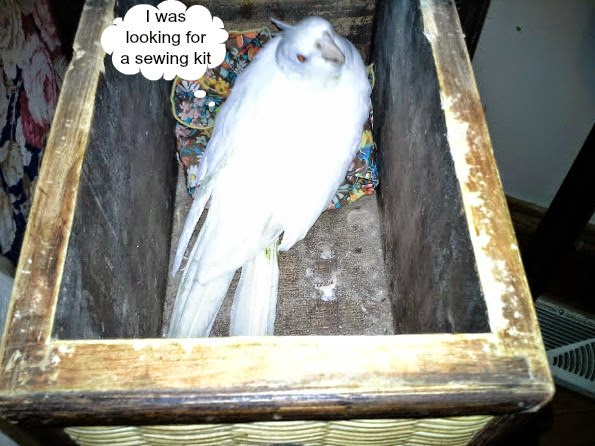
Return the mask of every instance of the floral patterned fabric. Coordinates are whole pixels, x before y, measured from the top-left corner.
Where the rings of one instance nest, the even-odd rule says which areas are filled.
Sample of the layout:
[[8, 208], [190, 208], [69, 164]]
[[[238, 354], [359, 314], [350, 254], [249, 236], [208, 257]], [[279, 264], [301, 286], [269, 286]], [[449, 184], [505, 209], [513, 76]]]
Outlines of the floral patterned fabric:
[[[217, 68], [208, 70], [202, 78], [194, 81], [189, 81], [176, 78], [171, 93], [172, 111], [176, 120], [177, 154], [186, 174], [187, 191], [192, 195], [198, 183], [197, 178], [198, 167], [202, 155], [208, 143], [219, 107], [229, 95], [236, 78], [250, 62], [261, 48], [271, 37], [270, 30], [266, 29], [241, 33], [230, 32], [226, 45], [227, 51], [224, 62]], [[378, 172], [376, 160], [376, 148], [372, 135], [372, 112], [363, 130], [360, 148], [348, 171], [345, 181], [340, 187], [329, 205], [329, 209], [336, 209], [365, 195], [373, 194], [378, 184]], [[206, 91], [206, 96], [199, 99], [194, 96], [194, 92], [199, 89]], [[370, 65], [368, 70], [371, 83], [373, 84], [373, 69]]]
[[50, 14], [47, 0], [3, 0], [0, 12], [0, 180], [0, 247], [2, 254], [16, 264], [20, 249], [44, 146], [57, 101], [62, 77], [66, 64], [61, 52], [58, 37]]

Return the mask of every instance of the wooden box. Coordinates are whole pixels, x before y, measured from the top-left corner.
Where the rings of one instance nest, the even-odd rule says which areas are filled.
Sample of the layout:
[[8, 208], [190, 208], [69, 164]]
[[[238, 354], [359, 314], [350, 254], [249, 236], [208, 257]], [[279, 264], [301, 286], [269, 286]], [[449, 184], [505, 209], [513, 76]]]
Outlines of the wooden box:
[[[553, 385], [493, 155], [485, 119], [454, 4], [445, 0], [357, 1], [202, 2], [232, 30], [267, 26], [270, 15], [292, 22], [305, 15], [323, 15], [360, 48], [367, 59], [375, 64], [374, 131], [380, 154], [381, 191], [364, 206], [379, 206], [372, 223], [381, 261], [375, 265], [368, 257], [342, 293], [366, 301], [366, 290], [356, 289], [356, 283], [384, 268], [387, 278], [386, 304], [394, 323], [386, 335], [376, 335], [373, 319], [353, 315], [352, 328], [326, 331], [307, 325], [318, 311], [331, 323], [336, 307], [318, 303], [308, 317], [298, 305], [290, 311], [304, 331], [282, 326], [277, 337], [168, 339], [160, 337], [174, 213], [176, 190], [176, 162], [168, 83], [117, 73], [98, 45], [102, 30], [131, 5], [113, 0], [89, 0], [83, 11], [47, 147], [24, 242], [0, 354], [0, 411], [8, 430], [23, 427], [27, 434], [58, 435], [63, 429], [80, 444], [403, 444], [440, 445], [482, 444], [498, 426], [518, 413], [536, 411], [552, 397]], [[326, 228], [314, 228], [312, 238]]]

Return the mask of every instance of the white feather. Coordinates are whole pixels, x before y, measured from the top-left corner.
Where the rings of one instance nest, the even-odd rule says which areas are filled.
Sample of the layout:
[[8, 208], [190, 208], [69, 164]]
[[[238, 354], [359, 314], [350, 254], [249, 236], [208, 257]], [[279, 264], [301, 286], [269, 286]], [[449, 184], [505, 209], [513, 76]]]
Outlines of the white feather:
[[231, 312], [230, 336], [243, 335], [273, 335], [276, 309], [279, 274], [277, 257], [278, 253], [277, 243], [275, 241], [270, 247], [256, 255], [243, 266], [240, 279], [235, 294]]
[[167, 335], [170, 337], [180, 338], [191, 337], [207, 337], [209, 334], [233, 277], [235, 273], [231, 272], [223, 275], [203, 285], [194, 279], [189, 283], [187, 283], [184, 289], [178, 292], [176, 303], [172, 315]]
[[[179, 265], [191, 234], [209, 195], [212, 205], [191, 254], [176, 299], [172, 324], [187, 325], [186, 320], [209, 320], [217, 310], [223, 297], [214, 295], [237, 269], [245, 265], [234, 309], [234, 334], [246, 334], [244, 320], [267, 320], [274, 288], [276, 296], [276, 263], [261, 264], [264, 249], [284, 234], [279, 250], [286, 250], [302, 239], [333, 197], [358, 149], [363, 125], [369, 113], [370, 89], [363, 61], [351, 43], [334, 33], [328, 22], [318, 18], [309, 18], [286, 30], [268, 43], [238, 78], [230, 96], [220, 110], [213, 133], [199, 170], [202, 185], [184, 228], [174, 263], [174, 273]], [[321, 57], [315, 43], [319, 35], [328, 37], [346, 58], [343, 66], [335, 65]], [[187, 294], [207, 292], [208, 304], [202, 303], [200, 296]], [[306, 54], [308, 63], [300, 63], [295, 54]], [[249, 296], [248, 290], [263, 290], [262, 296]], [[254, 302], [262, 302], [262, 318], [255, 314], [260, 306]], [[181, 332], [175, 326], [169, 330], [171, 334]], [[204, 288], [215, 280], [218, 286]], [[258, 326], [270, 327], [271, 321]], [[196, 316], [197, 312], [205, 313], [206, 317]], [[244, 308], [251, 313], [244, 318]], [[262, 269], [263, 277], [255, 277]], [[275, 283], [267, 283], [266, 276]], [[201, 326], [210, 327], [205, 321]]]
[[194, 199], [186, 219], [181, 233], [179, 239], [174, 262], [171, 273], [172, 277], [177, 273], [181, 265], [185, 251], [191, 238], [195, 228], [204, 210], [206, 203], [210, 197], [211, 191], [208, 184], [202, 184], [196, 191], [194, 195]]

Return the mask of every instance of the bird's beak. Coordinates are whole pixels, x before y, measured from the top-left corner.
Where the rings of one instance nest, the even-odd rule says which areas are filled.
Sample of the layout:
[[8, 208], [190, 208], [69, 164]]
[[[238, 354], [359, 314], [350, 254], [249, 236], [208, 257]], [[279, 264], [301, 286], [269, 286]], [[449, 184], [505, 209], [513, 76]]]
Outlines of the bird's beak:
[[345, 60], [345, 56], [334, 41], [329, 32], [325, 32], [322, 38], [317, 42], [320, 48], [321, 54], [324, 59], [330, 62], [340, 65], [344, 64]]

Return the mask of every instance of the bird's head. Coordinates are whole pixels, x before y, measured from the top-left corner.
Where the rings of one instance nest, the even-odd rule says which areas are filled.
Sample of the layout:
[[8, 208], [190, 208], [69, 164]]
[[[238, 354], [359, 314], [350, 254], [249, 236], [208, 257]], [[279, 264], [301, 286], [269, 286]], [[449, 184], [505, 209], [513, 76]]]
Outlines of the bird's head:
[[346, 62], [350, 48], [334, 30], [329, 22], [319, 17], [309, 17], [292, 26], [275, 19], [270, 19], [283, 31], [280, 42], [277, 48], [276, 57], [277, 62], [283, 71], [297, 77], [325, 80], [338, 77]]

